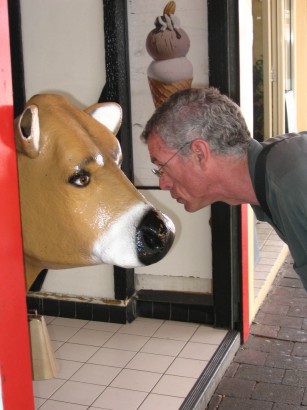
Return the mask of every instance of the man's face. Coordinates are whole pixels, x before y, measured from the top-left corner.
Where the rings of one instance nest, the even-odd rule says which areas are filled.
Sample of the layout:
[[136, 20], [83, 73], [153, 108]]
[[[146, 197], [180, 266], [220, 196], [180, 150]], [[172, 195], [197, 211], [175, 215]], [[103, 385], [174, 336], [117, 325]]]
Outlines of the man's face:
[[161, 189], [170, 191], [171, 196], [179, 203], [183, 204], [186, 210], [190, 212], [194, 212], [210, 204], [210, 199], [207, 194], [207, 190], [204, 165], [204, 161], [201, 161], [199, 156], [192, 146], [190, 146], [190, 154], [187, 156], [183, 156], [180, 151], [175, 155], [176, 151], [167, 147], [165, 143], [157, 133], [152, 133], [147, 141], [148, 148], [151, 160], [158, 168], [167, 163], [163, 168], [161, 177], [159, 179], [159, 185]]

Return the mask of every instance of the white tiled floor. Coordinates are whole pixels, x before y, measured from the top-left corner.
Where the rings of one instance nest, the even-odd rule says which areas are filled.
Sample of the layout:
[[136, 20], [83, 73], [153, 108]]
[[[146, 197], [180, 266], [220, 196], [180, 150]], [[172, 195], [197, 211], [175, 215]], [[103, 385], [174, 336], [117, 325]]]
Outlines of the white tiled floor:
[[228, 331], [192, 323], [174, 322], [153, 319], [137, 318], [133, 323], [125, 325], [60, 318], [46, 317], [50, 336], [53, 344], [59, 370], [57, 377], [53, 379], [33, 382], [36, 408], [42, 410], [92, 410], [96, 409], [129, 410], [178, 410], [180, 406]]
[[286, 255], [288, 249], [284, 242], [282, 241], [274, 230], [268, 223], [257, 221], [256, 224], [256, 232], [258, 244], [259, 253], [259, 257], [257, 262], [255, 266], [254, 275], [254, 295], [256, 299], [263, 288], [269, 275], [275, 267], [277, 273], [277, 267], [282, 263], [283, 259], [283, 255]]

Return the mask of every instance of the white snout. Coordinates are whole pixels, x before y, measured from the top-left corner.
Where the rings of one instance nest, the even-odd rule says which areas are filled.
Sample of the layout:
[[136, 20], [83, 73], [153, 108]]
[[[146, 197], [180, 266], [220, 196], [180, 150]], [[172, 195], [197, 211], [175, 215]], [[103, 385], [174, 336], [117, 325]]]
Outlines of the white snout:
[[138, 260], [136, 238], [136, 229], [143, 217], [152, 207], [148, 204], [140, 202], [129, 209], [126, 213], [121, 216], [112, 224], [108, 230], [104, 232], [100, 238], [96, 240], [93, 246], [93, 257], [94, 263], [100, 264], [103, 263], [120, 266], [126, 268], [132, 268], [144, 265]]

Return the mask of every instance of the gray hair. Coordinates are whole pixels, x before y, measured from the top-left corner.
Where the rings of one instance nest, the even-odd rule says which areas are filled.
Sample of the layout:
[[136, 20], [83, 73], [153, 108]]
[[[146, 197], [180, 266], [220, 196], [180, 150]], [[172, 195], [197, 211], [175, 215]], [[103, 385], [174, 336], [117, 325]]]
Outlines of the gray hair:
[[[199, 138], [207, 141], [211, 150], [218, 155], [233, 155], [241, 157], [245, 155], [251, 140], [251, 136], [241, 112], [239, 106], [226, 96], [221, 94], [216, 88], [211, 87], [207, 88], [192, 88], [179, 91], [173, 94], [157, 109], [147, 123], [144, 130], [141, 135], [141, 139], [146, 142], [153, 132], [158, 133], [167, 146], [172, 149], [178, 149], [187, 143]], [[188, 148], [182, 150], [183, 155], [188, 155]]]

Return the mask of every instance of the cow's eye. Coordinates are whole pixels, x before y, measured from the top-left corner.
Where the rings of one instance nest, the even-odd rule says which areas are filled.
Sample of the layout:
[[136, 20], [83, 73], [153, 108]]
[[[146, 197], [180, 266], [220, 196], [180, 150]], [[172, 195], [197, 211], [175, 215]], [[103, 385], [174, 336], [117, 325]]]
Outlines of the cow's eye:
[[69, 178], [69, 183], [77, 187], [86, 187], [90, 182], [90, 176], [88, 172], [83, 171], [75, 174]]

